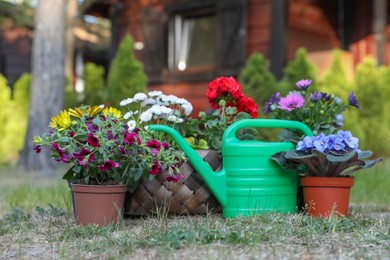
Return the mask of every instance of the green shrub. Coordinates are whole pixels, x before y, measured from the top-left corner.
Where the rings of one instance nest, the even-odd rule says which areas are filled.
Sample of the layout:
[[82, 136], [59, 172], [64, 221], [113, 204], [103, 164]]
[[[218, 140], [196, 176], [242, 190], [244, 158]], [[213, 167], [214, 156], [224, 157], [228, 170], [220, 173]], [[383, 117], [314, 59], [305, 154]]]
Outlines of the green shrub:
[[27, 128], [27, 124], [29, 105], [29, 99], [31, 80], [31, 74], [25, 73], [14, 83], [13, 90], [13, 98], [11, 102], [13, 109], [13, 116], [9, 120], [9, 134], [13, 136], [10, 137], [13, 141], [15, 153], [19, 153], [23, 147], [24, 143], [24, 140]]
[[390, 134], [389, 136], [390, 121], [388, 97], [390, 91], [388, 87], [390, 83], [390, 68], [382, 67], [378, 67], [375, 60], [371, 57], [366, 57], [357, 67], [354, 82], [356, 86], [357, 97], [362, 108], [359, 112], [359, 118], [358, 125], [364, 133], [364, 139], [361, 143], [362, 148], [372, 150], [379, 154], [384, 155], [388, 153], [390, 148]]
[[66, 77], [66, 81], [64, 93], [64, 107], [65, 109], [69, 108], [73, 108], [79, 106], [83, 103], [83, 96], [76, 92], [72, 84], [71, 85], [71, 81], [67, 75]]
[[265, 103], [273, 93], [277, 91], [277, 82], [273, 74], [269, 70], [269, 61], [265, 59], [263, 55], [259, 53], [252, 53], [246, 62], [245, 67], [241, 71], [238, 77], [238, 80], [243, 88], [243, 92], [248, 96], [252, 97], [257, 104], [261, 107], [263, 107]]
[[284, 90], [284, 94], [293, 88], [298, 80], [304, 79], [308, 79], [312, 80], [311, 86], [315, 88], [317, 81], [317, 74], [318, 68], [312, 63], [308, 60], [307, 56], [307, 52], [305, 48], [300, 48], [296, 51], [294, 60], [289, 62], [283, 71], [283, 77], [281, 83], [282, 89]]
[[9, 161], [13, 157], [15, 156], [14, 152], [13, 141], [11, 138], [9, 130], [9, 120], [12, 116], [13, 109], [13, 105], [11, 103], [11, 91], [8, 85], [7, 86], [7, 81], [5, 77], [0, 74], [0, 123], [1, 121], [0, 128], [0, 134], [1, 138], [0, 149], [0, 164], [3, 164]]
[[115, 57], [112, 63], [108, 74], [107, 87], [106, 89], [107, 93], [107, 103], [112, 105], [118, 107], [121, 100], [129, 97], [133, 97], [135, 93], [142, 92], [146, 92], [147, 78], [143, 70], [143, 64], [138, 61], [134, 55], [133, 50], [133, 41], [132, 36], [128, 35], [123, 38], [120, 44]]
[[[332, 53], [332, 63], [328, 69], [325, 73], [323, 77], [318, 83], [316, 88], [318, 91], [336, 95], [343, 100], [348, 100], [349, 93], [353, 91], [357, 94], [353, 84], [347, 81], [345, 71], [342, 62], [341, 52], [339, 49], [335, 49]], [[358, 124], [358, 115], [360, 111], [356, 109], [349, 109], [343, 114], [344, 118], [344, 124], [343, 129], [350, 131], [357, 137], [362, 140], [364, 139], [364, 133]]]
[[93, 63], [85, 63], [84, 76], [85, 89], [84, 94], [84, 103], [90, 105], [99, 105], [104, 103], [104, 94], [105, 82], [104, 77], [105, 71], [103, 66], [100, 66]]

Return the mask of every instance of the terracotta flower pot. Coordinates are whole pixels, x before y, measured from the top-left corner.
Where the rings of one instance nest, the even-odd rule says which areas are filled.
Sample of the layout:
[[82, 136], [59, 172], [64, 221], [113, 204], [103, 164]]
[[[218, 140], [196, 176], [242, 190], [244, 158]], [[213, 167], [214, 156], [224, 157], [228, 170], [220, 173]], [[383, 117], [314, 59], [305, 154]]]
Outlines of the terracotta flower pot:
[[306, 212], [309, 216], [322, 217], [329, 217], [332, 213], [338, 215], [348, 216], [348, 209], [350, 193], [350, 190], [354, 183], [354, 177], [300, 177], [300, 184], [303, 189], [303, 194]]
[[78, 225], [87, 225], [94, 224], [101, 225], [116, 224], [118, 217], [122, 217], [125, 195], [127, 189], [127, 185], [87, 185], [70, 183], [74, 198], [74, 209], [76, 221]]

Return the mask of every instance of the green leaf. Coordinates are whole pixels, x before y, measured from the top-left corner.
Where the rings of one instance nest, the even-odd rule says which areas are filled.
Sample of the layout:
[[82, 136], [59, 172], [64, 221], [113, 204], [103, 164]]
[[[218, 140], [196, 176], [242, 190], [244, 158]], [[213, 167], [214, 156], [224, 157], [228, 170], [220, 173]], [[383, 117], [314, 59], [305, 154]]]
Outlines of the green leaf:
[[74, 170], [75, 166], [73, 166], [63, 175], [62, 179], [67, 180], [72, 180], [74, 177]]
[[328, 161], [334, 163], [339, 163], [346, 162], [350, 160], [356, 160], [358, 156], [356, 151], [352, 151], [345, 154], [339, 155], [332, 154], [329, 154], [326, 156]]

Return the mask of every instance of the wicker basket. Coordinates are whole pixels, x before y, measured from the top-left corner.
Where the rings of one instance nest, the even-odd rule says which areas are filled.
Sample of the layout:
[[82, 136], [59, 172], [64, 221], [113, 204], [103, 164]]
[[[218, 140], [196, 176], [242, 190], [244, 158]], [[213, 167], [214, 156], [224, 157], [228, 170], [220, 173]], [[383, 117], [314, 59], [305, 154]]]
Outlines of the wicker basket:
[[[205, 214], [208, 212], [221, 212], [221, 207], [200, 176], [192, 167], [188, 161], [181, 165], [180, 170], [184, 177], [181, 181], [176, 183], [164, 181], [165, 174], [159, 174], [152, 180], [142, 182], [138, 188], [133, 192], [127, 194], [125, 205], [125, 216], [134, 216], [151, 215], [160, 212], [171, 214], [180, 215], [184, 214], [199, 215]], [[217, 171], [220, 170], [222, 162], [219, 154], [211, 150], [197, 150], [197, 152], [212, 169]]]

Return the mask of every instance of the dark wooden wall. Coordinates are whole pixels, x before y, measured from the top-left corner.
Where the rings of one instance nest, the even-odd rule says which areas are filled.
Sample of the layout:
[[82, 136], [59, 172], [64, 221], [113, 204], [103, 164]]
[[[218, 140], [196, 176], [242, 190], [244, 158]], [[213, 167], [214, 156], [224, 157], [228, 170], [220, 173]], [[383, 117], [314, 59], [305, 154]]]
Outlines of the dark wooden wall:
[[10, 86], [25, 72], [30, 72], [31, 46], [32, 48], [31, 30], [25, 27], [15, 27], [13, 28], [8, 28], [0, 31], [0, 73], [4, 75], [7, 79]]

